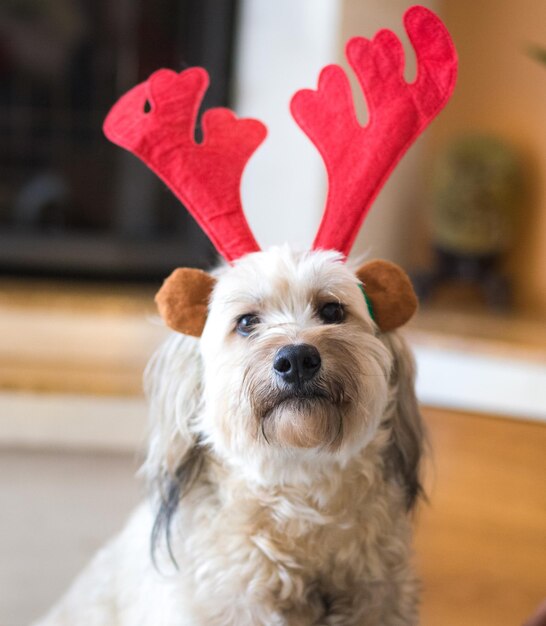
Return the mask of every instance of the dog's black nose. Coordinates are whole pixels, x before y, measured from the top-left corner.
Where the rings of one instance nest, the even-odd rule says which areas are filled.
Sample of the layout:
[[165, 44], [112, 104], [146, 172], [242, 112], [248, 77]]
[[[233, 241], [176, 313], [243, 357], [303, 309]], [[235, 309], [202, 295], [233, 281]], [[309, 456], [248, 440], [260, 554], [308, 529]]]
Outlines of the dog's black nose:
[[312, 379], [317, 373], [321, 366], [321, 358], [317, 349], [309, 344], [292, 344], [280, 348], [276, 354], [273, 365], [275, 371], [286, 383], [293, 384], [298, 384]]

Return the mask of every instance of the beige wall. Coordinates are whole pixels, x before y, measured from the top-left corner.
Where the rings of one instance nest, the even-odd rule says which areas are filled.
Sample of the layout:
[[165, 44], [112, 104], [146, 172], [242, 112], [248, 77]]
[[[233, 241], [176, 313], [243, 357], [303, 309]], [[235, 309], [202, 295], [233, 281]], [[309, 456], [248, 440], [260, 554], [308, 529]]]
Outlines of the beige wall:
[[262, 247], [286, 242], [306, 250], [311, 244], [321, 216], [326, 190], [326, 178], [319, 154], [291, 117], [289, 110], [290, 99], [297, 90], [314, 85], [321, 68], [335, 58], [338, 34], [339, 0], [242, 0], [241, 5], [235, 81], [236, 110], [239, 115], [259, 118], [268, 126], [268, 137], [249, 162], [242, 183], [243, 204], [251, 227]]
[[517, 302], [522, 309], [546, 316], [546, 68], [526, 55], [525, 48], [529, 43], [539, 43], [546, 46], [546, 0], [443, 0], [442, 14], [454, 38], [460, 56], [460, 69], [458, 85], [453, 100], [442, 115], [441, 123], [432, 128], [432, 142], [435, 147], [441, 145], [453, 134], [468, 130], [484, 130], [496, 133], [513, 143], [524, 155], [532, 184], [528, 205], [522, 207], [521, 228], [518, 234], [516, 246], [509, 256], [507, 266], [515, 279]]

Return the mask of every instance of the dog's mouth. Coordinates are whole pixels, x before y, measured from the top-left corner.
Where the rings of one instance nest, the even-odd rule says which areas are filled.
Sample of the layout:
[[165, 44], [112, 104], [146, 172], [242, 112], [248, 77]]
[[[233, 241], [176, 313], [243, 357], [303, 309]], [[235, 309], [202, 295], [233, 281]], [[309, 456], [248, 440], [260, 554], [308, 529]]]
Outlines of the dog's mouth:
[[304, 413], [309, 411], [318, 406], [323, 406], [330, 405], [338, 407], [342, 407], [346, 402], [342, 388], [336, 385], [333, 390], [328, 390], [315, 386], [305, 386], [298, 389], [291, 390], [287, 390], [280, 389], [264, 402], [262, 409], [262, 419], [267, 419], [273, 412], [284, 408], [295, 411]]
[[326, 448], [335, 449], [340, 445], [343, 435], [343, 425], [345, 412], [349, 403], [341, 386], [337, 385], [322, 388], [318, 385], [291, 390], [278, 390], [262, 404], [259, 428], [264, 439], [268, 444], [275, 443], [300, 448]]

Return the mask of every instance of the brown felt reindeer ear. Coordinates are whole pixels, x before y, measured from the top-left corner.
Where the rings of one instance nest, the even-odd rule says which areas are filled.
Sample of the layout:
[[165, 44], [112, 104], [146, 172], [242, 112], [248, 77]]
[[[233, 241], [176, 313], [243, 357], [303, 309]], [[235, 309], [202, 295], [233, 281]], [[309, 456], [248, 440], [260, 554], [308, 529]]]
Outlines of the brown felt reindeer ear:
[[375, 260], [363, 264], [356, 272], [356, 276], [362, 283], [366, 297], [371, 305], [371, 312], [374, 320], [382, 332], [386, 332], [396, 329], [409, 321], [417, 309], [418, 301], [410, 280], [406, 273], [398, 266], [390, 262], [381, 260]]
[[189, 268], [178, 268], [166, 279], [156, 295], [155, 299], [160, 315], [168, 327], [178, 332], [200, 338], [206, 321], [209, 298], [217, 280], [202, 270]]

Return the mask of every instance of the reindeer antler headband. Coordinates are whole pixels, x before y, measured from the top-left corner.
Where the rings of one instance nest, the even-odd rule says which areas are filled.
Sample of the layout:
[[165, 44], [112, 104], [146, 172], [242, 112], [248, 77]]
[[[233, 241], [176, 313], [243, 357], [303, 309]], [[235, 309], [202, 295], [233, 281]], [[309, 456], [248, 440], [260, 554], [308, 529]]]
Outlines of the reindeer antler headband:
[[[449, 100], [456, 81], [457, 57], [450, 35], [440, 19], [428, 9], [415, 5], [404, 15], [404, 24], [416, 53], [418, 70], [415, 82], [407, 83], [404, 78], [405, 59], [401, 43], [393, 32], [381, 29], [371, 41], [360, 36], [349, 40], [346, 49], [347, 58], [358, 79], [368, 105], [369, 123], [362, 127], [356, 116], [348, 79], [342, 67], [330, 64], [321, 73], [317, 90], [300, 90], [291, 101], [291, 114], [320, 152], [327, 170], [329, 186], [326, 208], [312, 249], [333, 249], [348, 255], [369, 208], [393, 169], [409, 147]], [[240, 195], [240, 181], [247, 161], [266, 136], [266, 127], [258, 120], [237, 118], [226, 108], [209, 109], [202, 117], [203, 141], [199, 144], [193, 139], [197, 113], [208, 83], [208, 75], [203, 68], [192, 68], [179, 73], [162, 69], [121, 97], [105, 119], [104, 132], [111, 141], [135, 154], [153, 170], [185, 205], [223, 257], [230, 262], [259, 248], [244, 216]]]

